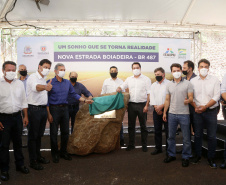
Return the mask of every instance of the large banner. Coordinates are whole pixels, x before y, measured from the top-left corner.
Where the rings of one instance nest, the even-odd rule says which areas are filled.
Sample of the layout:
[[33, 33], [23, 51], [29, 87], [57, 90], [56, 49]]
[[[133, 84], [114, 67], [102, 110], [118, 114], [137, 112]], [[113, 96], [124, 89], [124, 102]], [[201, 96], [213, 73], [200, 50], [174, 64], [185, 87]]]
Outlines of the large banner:
[[[153, 70], [158, 67], [163, 67], [168, 75], [170, 72], [170, 65], [173, 63], [178, 63], [183, 64], [184, 61], [190, 59], [191, 51], [191, 40], [187, 39], [176, 39], [154, 38], [120, 37], [52, 37], [46, 36], [48, 37], [20, 37], [17, 41], [17, 63], [26, 65], [29, 73], [37, 70], [38, 64], [41, 60], [46, 58], [53, 62], [51, 70], [53, 71], [55, 64], [59, 62], [65, 65], [67, 72], [74, 71], [78, 72], [79, 75], [78, 80], [85, 84], [90, 86], [91, 89], [95, 87], [97, 95], [100, 91], [104, 79], [109, 78], [109, 68], [112, 66], [117, 66], [119, 71], [119, 77], [123, 79], [123, 80], [132, 75], [131, 64], [134, 62], [140, 62], [142, 67], [141, 69], [143, 73], [148, 76], [154, 81], [154, 77]], [[55, 73], [51, 73], [49, 78], [53, 77]]]

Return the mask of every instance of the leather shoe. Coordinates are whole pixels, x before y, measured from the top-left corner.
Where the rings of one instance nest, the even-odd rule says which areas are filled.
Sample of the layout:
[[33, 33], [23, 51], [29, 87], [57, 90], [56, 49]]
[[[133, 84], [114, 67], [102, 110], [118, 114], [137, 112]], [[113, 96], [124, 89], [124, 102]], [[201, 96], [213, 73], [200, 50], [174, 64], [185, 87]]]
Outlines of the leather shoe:
[[148, 150], [147, 146], [142, 146], [142, 150], [143, 152], [147, 152]]
[[198, 164], [196, 163], [200, 162], [201, 158], [200, 156], [197, 156], [195, 157], [191, 160], [192, 165], [193, 164]]
[[60, 157], [66, 160], [70, 160], [68, 161], [72, 160], [72, 157], [67, 153], [63, 154], [60, 154]]
[[38, 162], [36, 161], [32, 161], [29, 166], [34, 169], [37, 170], [43, 170], [44, 169], [42, 165], [38, 164]]
[[125, 147], [126, 146], [124, 142], [124, 139], [120, 140], [120, 145], [121, 147]]
[[40, 156], [37, 160], [39, 163], [46, 164], [50, 163], [50, 160], [48, 160], [41, 156], [41, 158]]
[[188, 167], [189, 165], [189, 159], [182, 159], [182, 167]]
[[152, 153], [151, 151], [151, 155], [156, 155], [163, 152], [162, 151], [162, 150], [155, 149]]
[[28, 174], [30, 172], [28, 168], [25, 166], [17, 166], [16, 169], [16, 171], [19, 171], [25, 174]]
[[9, 175], [7, 171], [2, 171], [1, 174], [1, 180], [4, 181], [8, 181], [9, 179]]
[[53, 163], [59, 163], [59, 156], [57, 155], [53, 155], [52, 157]]
[[128, 145], [127, 149], [126, 147], [126, 151], [130, 151], [134, 149], [135, 149], [135, 147], [131, 145]]
[[226, 160], [223, 160], [222, 164], [220, 166], [221, 169], [226, 169]]
[[168, 157], [164, 159], [164, 163], [170, 163], [172, 161], [176, 160], [176, 157], [170, 156], [166, 156]]
[[208, 159], [208, 163], [211, 168], [217, 168], [217, 164], [215, 163], [214, 159]]

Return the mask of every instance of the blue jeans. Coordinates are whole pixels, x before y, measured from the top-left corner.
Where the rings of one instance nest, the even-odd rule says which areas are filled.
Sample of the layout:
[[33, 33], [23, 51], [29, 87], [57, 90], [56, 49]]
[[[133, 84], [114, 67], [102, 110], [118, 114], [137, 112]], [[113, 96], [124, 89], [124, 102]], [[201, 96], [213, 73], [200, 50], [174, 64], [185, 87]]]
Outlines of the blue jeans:
[[61, 144], [60, 153], [63, 154], [67, 153], [67, 146], [69, 135], [69, 117], [68, 106], [61, 107], [53, 106], [49, 106], [50, 112], [53, 118], [53, 122], [50, 125], [50, 132], [51, 148], [51, 152], [52, 156], [57, 155], [58, 155], [58, 144], [57, 140], [58, 130], [58, 125], [60, 125], [61, 137]]
[[169, 137], [167, 141], [168, 141], [168, 149], [167, 151], [169, 156], [173, 156], [174, 158], [176, 155], [176, 144], [175, 140], [177, 128], [178, 124], [180, 124], [181, 129], [183, 136], [183, 143], [182, 158], [185, 159], [189, 159], [189, 158], [191, 155], [191, 149], [190, 130], [190, 118], [189, 114], [173, 114], [169, 113], [168, 116], [168, 121]]
[[196, 113], [195, 111], [194, 116], [195, 133], [195, 151], [197, 156], [201, 157], [202, 151], [202, 146], [203, 132], [203, 128], [205, 124], [207, 130], [208, 144], [208, 157], [209, 159], [213, 159], [215, 157], [216, 141], [217, 120], [217, 109], [215, 108], [212, 110], [208, 110], [200, 114]]

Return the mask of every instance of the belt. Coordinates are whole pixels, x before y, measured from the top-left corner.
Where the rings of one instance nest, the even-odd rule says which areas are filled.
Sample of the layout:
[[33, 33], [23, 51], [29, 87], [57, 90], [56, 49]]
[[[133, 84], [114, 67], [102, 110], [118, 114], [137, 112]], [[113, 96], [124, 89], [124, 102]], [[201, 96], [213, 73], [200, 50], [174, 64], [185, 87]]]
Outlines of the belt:
[[46, 108], [48, 106], [44, 105], [34, 105], [28, 104], [28, 107], [43, 108]]
[[79, 106], [79, 104], [68, 104], [68, 107], [70, 107], [74, 108]]
[[60, 104], [56, 105], [54, 104], [50, 104], [50, 106], [59, 107], [64, 107], [69, 105], [67, 104]]
[[206, 111], [214, 111], [218, 108], [216, 107], [212, 109], [208, 108], [207, 107]]
[[146, 102], [137, 102], [139, 103], [134, 102], [130, 102], [128, 103], [135, 104], [146, 104]]
[[4, 116], [13, 117], [17, 116], [21, 114], [21, 111], [20, 111], [18, 112], [17, 112], [9, 114], [4, 113], [0, 113], [0, 116]]

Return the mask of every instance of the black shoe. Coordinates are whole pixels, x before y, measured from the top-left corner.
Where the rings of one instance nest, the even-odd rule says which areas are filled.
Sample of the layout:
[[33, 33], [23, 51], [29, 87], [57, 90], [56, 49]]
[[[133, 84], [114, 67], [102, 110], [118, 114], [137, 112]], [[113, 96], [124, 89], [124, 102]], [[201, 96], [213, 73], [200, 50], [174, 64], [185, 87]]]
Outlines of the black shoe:
[[223, 160], [222, 164], [220, 166], [221, 169], [226, 169], [226, 160]]
[[163, 162], [166, 163], [170, 163], [172, 161], [176, 160], [176, 157], [171, 156], [167, 156], [167, 158], [165, 158]]
[[7, 171], [2, 171], [1, 174], [1, 180], [4, 181], [8, 181], [9, 179], [9, 175]]
[[142, 146], [142, 150], [143, 152], [147, 152], [148, 150], [147, 146]]
[[182, 159], [182, 167], [188, 167], [189, 165], [189, 159]]
[[60, 154], [60, 157], [66, 160], [70, 160], [68, 161], [72, 160], [72, 157], [67, 153], [63, 154]]
[[193, 164], [197, 164], [199, 161], [200, 163], [201, 157], [197, 156], [195, 157], [191, 160], [192, 165]]
[[163, 152], [162, 151], [162, 150], [155, 149], [152, 153], [151, 151], [151, 155], [156, 155]]
[[120, 140], [120, 145], [121, 147], [125, 147], [126, 146], [124, 142], [124, 139]]
[[135, 147], [131, 145], [128, 145], [127, 149], [126, 147], [126, 151], [130, 151], [134, 149], [135, 149]]
[[39, 163], [46, 164], [50, 163], [50, 160], [48, 160], [41, 156], [41, 158], [40, 156], [37, 160]]
[[43, 170], [44, 169], [42, 165], [38, 164], [38, 162], [36, 161], [32, 161], [29, 166], [34, 169], [37, 170]]
[[28, 168], [25, 166], [17, 166], [16, 169], [16, 171], [19, 171], [25, 174], [28, 174], [30, 172]]
[[208, 163], [211, 168], [217, 168], [217, 164], [215, 163], [214, 159], [208, 159]]
[[59, 156], [57, 155], [53, 155], [52, 157], [53, 163], [59, 163]]

